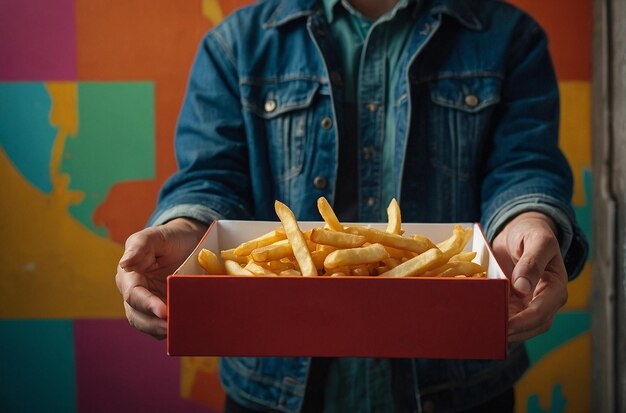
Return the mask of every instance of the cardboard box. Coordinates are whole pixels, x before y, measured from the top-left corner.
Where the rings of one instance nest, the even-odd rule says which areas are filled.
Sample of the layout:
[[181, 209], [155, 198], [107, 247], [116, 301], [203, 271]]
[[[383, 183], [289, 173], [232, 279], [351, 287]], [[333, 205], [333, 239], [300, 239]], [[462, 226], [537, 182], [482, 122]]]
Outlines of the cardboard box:
[[[261, 277], [196, 275], [204, 272], [197, 262], [197, 255], [202, 247], [216, 252], [232, 247], [276, 228], [281, 223], [269, 222], [217, 221], [209, 229], [196, 249], [174, 275], [167, 279], [168, 313], [167, 351], [170, 356], [287, 356], [441, 358], [506, 359], [509, 282], [495, 260], [478, 225], [473, 224], [475, 237], [465, 249], [478, 252], [475, 261], [487, 269], [488, 279], [405, 278], [395, 279], [371, 277]], [[406, 234], [418, 233], [428, 236], [435, 244], [451, 236], [453, 224], [402, 224]], [[300, 222], [301, 229], [306, 230], [324, 223]], [[371, 224], [373, 228], [385, 229], [385, 224]]]

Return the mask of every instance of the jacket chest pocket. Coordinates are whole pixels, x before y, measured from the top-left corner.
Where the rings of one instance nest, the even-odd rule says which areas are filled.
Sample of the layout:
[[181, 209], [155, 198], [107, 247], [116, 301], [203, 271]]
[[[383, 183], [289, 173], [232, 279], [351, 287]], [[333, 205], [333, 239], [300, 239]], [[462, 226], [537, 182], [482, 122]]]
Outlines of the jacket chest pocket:
[[496, 105], [500, 100], [501, 79], [496, 77], [460, 77], [440, 79], [427, 83], [426, 104], [429, 108], [427, 117], [422, 123], [426, 128], [426, 139], [428, 139], [429, 159], [432, 167], [438, 171], [461, 181], [476, 179], [482, 162], [482, 156], [488, 135], [492, 132], [493, 114]]
[[256, 143], [261, 147], [266, 148], [272, 176], [277, 188], [277, 196], [284, 199], [289, 187], [289, 183], [301, 174], [305, 161], [305, 153], [309, 135], [312, 114], [310, 108], [320, 87], [318, 80], [302, 79], [281, 81], [265, 80], [242, 84], [242, 102], [245, 109], [252, 113], [254, 121], [254, 129], [255, 139], [264, 141]]

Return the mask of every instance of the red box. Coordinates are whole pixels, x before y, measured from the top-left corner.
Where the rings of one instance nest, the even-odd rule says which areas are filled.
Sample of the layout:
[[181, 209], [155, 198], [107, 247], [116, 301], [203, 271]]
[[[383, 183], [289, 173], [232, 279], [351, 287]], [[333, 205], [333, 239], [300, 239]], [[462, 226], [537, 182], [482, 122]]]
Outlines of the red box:
[[[167, 281], [168, 315], [167, 352], [173, 356], [290, 356], [502, 359], [506, 358], [509, 282], [496, 262], [478, 225], [474, 223], [474, 238], [466, 249], [478, 252], [475, 261], [487, 269], [488, 279], [344, 277], [263, 277], [199, 275], [204, 272], [197, 262], [197, 255], [202, 247], [216, 252], [232, 247], [276, 228], [280, 222], [216, 221], [209, 229], [196, 249], [174, 275], [169, 276]], [[402, 224], [406, 234], [420, 233], [437, 243], [451, 236], [454, 224]], [[324, 223], [300, 222], [301, 229], [306, 230]], [[375, 228], [384, 229], [385, 224], [368, 224]]]

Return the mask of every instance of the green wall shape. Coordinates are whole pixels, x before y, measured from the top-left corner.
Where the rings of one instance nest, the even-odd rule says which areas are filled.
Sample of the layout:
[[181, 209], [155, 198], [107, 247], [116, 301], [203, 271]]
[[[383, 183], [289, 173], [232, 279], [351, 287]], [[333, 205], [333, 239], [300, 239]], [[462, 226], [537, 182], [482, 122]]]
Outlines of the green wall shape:
[[76, 412], [76, 383], [74, 349], [74, 337], [73, 320], [0, 320], [0, 334], [2, 338], [0, 346], [0, 410], [4, 412], [20, 413], [41, 412], [62, 412], [71, 413]]
[[[108, 192], [114, 184], [129, 180], [153, 179], [155, 175], [155, 144], [154, 89], [152, 82], [79, 82], [78, 87], [78, 132], [76, 138], [67, 140], [64, 149], [61, 171], [70, 175], [70, 189], [80, 191], [84, 194], [83, 202], [70, 207], [70, 214], [84, 225], [99, 235], [106, 237], [108, 232], [105, 227], [96, 226], [93, 220], [94, 211], [106, 198]], [[124, 206], [120, 205], [120, 213], [124, 212]]]
[[44, 83], [36, 82], [19, 82], [15, 83], [0, 83], [0, 148], [4, 151], [15, 167], [25, 179], [42, 192], [49, 193], [53, 190], [50, 174], [50, 157], [57, 133], [56, 128], [50, 125], [49, 118], [51, 107], [51, 100]]

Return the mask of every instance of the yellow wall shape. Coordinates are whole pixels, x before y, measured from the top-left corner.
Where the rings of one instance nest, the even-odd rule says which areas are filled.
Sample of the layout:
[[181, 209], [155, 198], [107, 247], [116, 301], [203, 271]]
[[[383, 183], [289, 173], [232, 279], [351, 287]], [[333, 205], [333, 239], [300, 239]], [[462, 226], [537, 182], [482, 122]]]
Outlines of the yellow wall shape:
[[[529, 401], [538, 396], [540, 411], [548, 412], [589, 413], [591, 379], [590, 370], [590, 334], [586, 333], [566, 343], [545, 356], [536, 363], [530, 369], [516, 386], [516, 413], [539, 412], [528, 405]], [[564, 410], [558, 409], [559, 400], [554, 396], [555, 386], [560, 386], [559, 392], [564, 399], [565, 406]]]
[[0, 318], [77, 318], [124, 317], [122, 301], [114, 282], [116, 264], [122, 253], [122, 247], [91, 232], [69, 215], [68, 206], [82, 198], [82, 193], [68, 190], [69, 177], [60, 172], [61, 157], [65, 140], [71, 135], [75, 136], [78, 130], [77, 97], [77, 85], [73, 83], [51, 83], [46, 85], [52, 101], [50, 121], [58, 130], [51, 154], [51, 179], [54, 187], [50, 194], [45, 194], [29, 184], [14, 167], [4, 151], [0, 150], [0, 184], [7, 195], [0, 198], [0, 262], [4, 263], [0, 281]]
[[223, 18], [223, 13], [220, 4], [218, 0], [202, 0], [202, 12], [205, 17], [209, 19], [214, 26], [221, 22]]
[[591, 110], [590, 97], [591, 89], [590, 82], [580, 81], [563, 81], [558, 83], [561, 97], [561, 123], [559, 140], [560, 146], [570, 163], [575, 179], [573, 205], [582, 206], [586, 203], [582, 176], [583, 168], [591, 170]]

